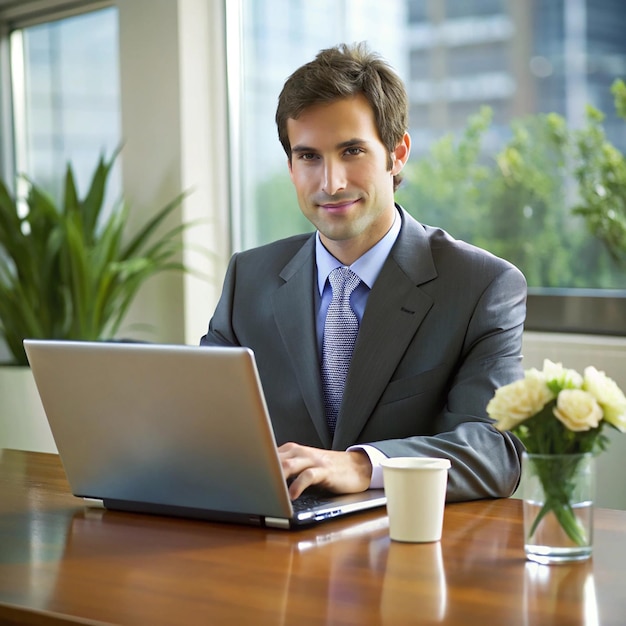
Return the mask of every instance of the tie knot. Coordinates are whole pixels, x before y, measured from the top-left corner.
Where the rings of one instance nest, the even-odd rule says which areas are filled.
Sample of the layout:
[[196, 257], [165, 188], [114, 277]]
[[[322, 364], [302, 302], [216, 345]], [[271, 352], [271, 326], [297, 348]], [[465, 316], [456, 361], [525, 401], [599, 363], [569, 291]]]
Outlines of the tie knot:
[[350, 295], [359, 284], [361, 281], [357, 274], [356, 274], [348, 267], [341, 266], [336, 268], [329, 273], [329, 280], [334, 295], [344, 294], [344, 297]]

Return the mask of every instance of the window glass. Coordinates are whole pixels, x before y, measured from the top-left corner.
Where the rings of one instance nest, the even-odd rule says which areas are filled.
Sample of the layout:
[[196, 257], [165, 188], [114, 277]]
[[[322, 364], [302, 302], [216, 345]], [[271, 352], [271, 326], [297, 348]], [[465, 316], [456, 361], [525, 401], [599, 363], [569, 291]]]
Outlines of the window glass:
[[[64, 176], [68, 161], [72, 165], [80, 194], [85, 193], [100, 155], [110, 158], [120, 143], [120, 109], [117, 8], [100, 10], [14, 30], [11, 35], [11, 60], [14, 103], [16, 158], [16, 172], [28, 175], [58, 200], [63, 190]], [[119, 197], [120, 179], [119, 169], [115, 168], [111, 175], [108, 198]]]
[[240, 167], [242, 176], [242, 233], [238, 233], [242, 247], [247, 248], [284, 236], [311, 229], [311, 225], [300, 213], [288, 174], [286, 156], [278, 140], [274, 117], [278, 95], [286, 78], [299, 66], [312, 59], [320, 49], [341, 42], [367, 38], [374, 48], [381, 50], [403, 76], [407, 75], [409, 56], [403, 52], [401, 29], [406, 22], [406, 2], [395, 0], [317, 0], [313, 2], [294, 2], [290, 0], [244, 0], [242, 10], [243, 51], [242, 138]]
[[[568, 167], [574, 162], [571, 148], [559, 143], [559, 119], [569, 131], [605, 132], [606, 140], [623, 152], [626, 148], [626, 121], [616, 115], [611, 87], [615, 79], [626, 75], [626, 13], [620, 0], [537, 0], [533, 2], [506, 2], [502, 0], [319, 0], [315, 3], [284, 0], [243, 0], [241, 13], [243, 40], [242, 118], [240, 155], [241, 191], [240, 247], [246, 248], [311, 228], [300, 214], [274, 124], [277, 97], [287, 76], [323, 48], [341, 42], [369, 41], [370, 47], [384, 56], [406, 82], [411, 105], [412, 155], [397, 199], [420, 221], [446, 228], [454, 236], [472, 242], [514, 262], [525, 272], [531, 289], [626, 289], [624, 265], [612, 259], [604, 242], [591, 234], [583, 218], [571, 210], [577, 203], [577, 183]], [[588, 104], [606, 114], [599, 126], [585, 117]], [[557, 113], [560, 117], [537, 117], [537, 113]]]

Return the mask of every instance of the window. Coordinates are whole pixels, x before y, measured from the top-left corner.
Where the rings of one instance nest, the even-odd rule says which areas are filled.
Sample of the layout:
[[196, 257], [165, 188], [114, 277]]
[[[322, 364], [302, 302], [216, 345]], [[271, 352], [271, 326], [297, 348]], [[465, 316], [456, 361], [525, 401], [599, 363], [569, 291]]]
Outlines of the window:
[[[2, 75], [2, 89], [10, 87], [14, 152], [14, 172], [26, 175], [45, 188], [57, 200], [62, 192], [65, 169], [69, 161], [72, 165], [80, 192], [85, 190], [100, 154], [110, 157], [121, 141], [118, 49], [117, 34], [117, 8], [109, 7], [99, 10], [55, 18], [54, 13], [44, 17], [44, 21], [32, 20], [23, 15], [9, 26], [10, 77]], [[117, 170], [112, 173], [109, 196], [119, 196], [120, 174]]]
[[447, 52], [447, 59], [448, 63], [447, 72], [450, 76], [470, 76], [478, 73], [507, 71], [510, 66], [508, 58], [508, 51], [504, 42], [489, 42], [476, 45], [466, 45], [450, 48]]
[[311, 228], [310, 224], [301, 216], [286, 168], [286, 157], [278, 140], [274, 118], [277, 97], [284, 81], [293, 70], [313, 57], [320, 49], [344, 40], [369, 39], [373, 47], [381, 50], [403, 76], [407, 77], [410, 56], [403, 52], [402, 38], [398, 36], [406, 22], [405, 0], [319, 0], [315, 2], [291, 2], [287, 0], [244, 0], [241, 11], [243, 39], [242, 78], [243, 90], [241, 94], [242, 110], [240, 136], [244, 138], [241, 145], [234, 149], [242, 155], [237, 166], [243, 177], [241, 192], [241, 232], [235, 234], [235, 247], [249, 247]]
[[[338, 43], [366, 40], [392, 64], [406, 83], [411, 103], [411, 131], [414, 149], [398, 199], [419, 220], [445, 227], [454, 236], [468, 240], [514, 262], [526, 273], [530, 288], [528, 328], [626, 334], [626, 271], [612, 260], [601, 242], [589, 234], [582, 218], [571, 213], [572, 180], [552, 169], [563, 155], [535, 150], [550, 130], [536, 121], [516, 138], [510, 122], [535, 114], [553, 112], [563, 115], [571, 129], [584, 124], [587, 103], [600, 108], [607, 116], [604, 128], [608, 139], [622, 151], [626, 150], [626, 122], [615, 115], [610, 88], [615, 79], [626, 74], [626, 14], [617, 1], [603, 0], [599, 2], [542, 0], [532, 3], [515, 3], [492, 0], [474, 0], [470, 3], [450, 0], [386, 0], [338, 0], [299, 4], [282, 0], [243, 0], [240, 14], [242, 38], [241, 145], [234, 149], [242, 157], [234, 164], [241, 177], [239, 231], [235, 235], [235, 248], [246, 248], [311, 228], [300, 214], [286, 169], [286, 158], [277, 139], [274, 116], [277, 97], [287, 76], [320, 49]], [[492, 109], [493, 119], [488, 123], [477, 156], [476, 167], [494, 166], [494, 158], [507, 142], [527, 136], [528, 181], [516, 188], [492, 190], [492, 196], [473, 205], [469, 197], [453, 193], [437, 204], [412, 178], [432, 145], [450, 132], [460, 141], [471, 117], [487, 105]], [[443, 179], [440, 190], [450, 190], [451, 181]], [[545, 189], [530, 180], [536, 175]]]
[[[107, 3], [88, 0], [73, 3], [74, 9], [68, 10], [68, 3], [57, 0], [26, 0], [20, 3], [0, 1], [0, 175], [12, 188], [17, 177], [17, 194], [22, 193], [23, 174], [36, 182], [58, 201], [63, 193], [65, 173], [68, 162], [72, 165], [79, 194], [85, 194], [100, 155], [110, 158], [121, 143], [117, 9]], [[107, 201], [110, 206], [120, 197], [121, 173], [117, 163], [109, 179]], [[5, 346], [0, 344], [0, 363], [3, 359]]]
[[505, 8], [506, 0], [446, 0], [446, 15], [451, 18], [462, 17], [472, 17], [492, 14], [502, 12]]
[[[25, 173], [58, 199], [62, 193], [65, 168], [68, 162], [72, 163], [79, 190], [85, 190], [100, 154], [110, 157], [120, 142], [119, 72], [117, 54], [117, 12], [115, 8], [106, 9], [13, 29], [10, 36], [11, 72], [14, 117], [15, 167], [18, 174]], [[110, 196], [119, 196], [119, 171], [113, 171]]]

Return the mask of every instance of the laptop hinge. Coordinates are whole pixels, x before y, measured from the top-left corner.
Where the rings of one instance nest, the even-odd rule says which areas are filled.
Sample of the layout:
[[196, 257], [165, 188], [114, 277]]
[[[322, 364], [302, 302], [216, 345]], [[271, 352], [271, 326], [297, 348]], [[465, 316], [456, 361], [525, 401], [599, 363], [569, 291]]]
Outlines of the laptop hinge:
[[275, 528], [290, 529], [290, 520], [285, 518], [279, 518], [267, 516], [264, 518], [265, 526]]

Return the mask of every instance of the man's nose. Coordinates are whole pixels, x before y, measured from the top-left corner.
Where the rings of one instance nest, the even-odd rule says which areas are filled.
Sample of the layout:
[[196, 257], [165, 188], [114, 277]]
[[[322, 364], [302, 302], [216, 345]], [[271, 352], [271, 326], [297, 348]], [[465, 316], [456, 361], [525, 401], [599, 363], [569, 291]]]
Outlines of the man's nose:
[[342, 164], [332, 160], [327, 160], [324, 165], [323, 191], [328, 195], [333, 195], [345, 188], [346, 182], [345, 169]]

